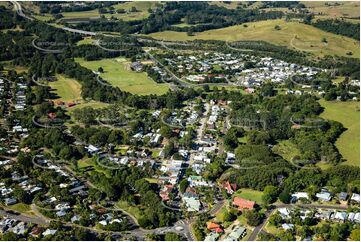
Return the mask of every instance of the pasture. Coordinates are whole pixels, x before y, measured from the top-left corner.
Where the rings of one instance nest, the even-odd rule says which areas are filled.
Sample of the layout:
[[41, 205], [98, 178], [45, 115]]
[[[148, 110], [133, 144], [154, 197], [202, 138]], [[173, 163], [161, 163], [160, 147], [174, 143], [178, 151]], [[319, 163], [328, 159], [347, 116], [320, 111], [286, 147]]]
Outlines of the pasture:
[[56, 75], [57, 79], [57, 81], [51, 82], [48, 83], [51, 88], [52, 88], [57, 96], [59, 96], [58, 100], [60, 100], [68, 102], [72, 102], [77, 100], [81, 100], [81, 84], [77, 81], [74, 79], [68, 78], [63, 75]]
[[343, 132], [336, 142], [336, 146], [343, 157], [347, 160], [344, 164], [351, 165], [360, 166], [360, 119], [359, 102], [350, 101], [346, 102], [336, 101], [326, 101], [322, 99], [319, 102], [325, 109], [321, 116], [323, 118], [340, 122], [347, 130]]
[[129, 66], [130, 62], [124, 58], [104, 59], [97, 61], [86, 61], [80, 58], [74, 59], [81, 65], [91, 70], [97, 71], [100, 66], [104, 69], [104, 73], [99, 74], [101, 77], [112, 85], [120, 88], [121, 90], [129, 92], [133, 94], [144, 95], [154, 94], [161, 95], [168, 91], [168, 84], [164, 83], [160, 84], [157, 83], [147, 76], [146, 72], [136, 72], [131, 70]]
[[[224, 28], [205, 31], [204, 32], [194, 33], [194, 36], [189, 36], [184, 32], [165, 31], [149, 34], [149, 36], [157, 39], [173, 41], [181, 41], [201, 39], [206, 40], [217, 40], [230, 41], [255, 40], [253, 41], [262, 40], [274, 44], [284, 46], [295, 50], [308, 52], [317, 56], [332, 55], [347, 56], [346, 52], [352, 52], [352, 57], [359, 58], [359, 41], [346, 37], [326, 32], [312, 26], [297, 22], [287, 22], [281, 19], [271, 20], [247, 23], [247, 28], [243, 25], [238, 25]], [[280, 30], [275, 29], [276, 25], [280, 26]], [[328, 42], [321, 42], [324, 37]]]

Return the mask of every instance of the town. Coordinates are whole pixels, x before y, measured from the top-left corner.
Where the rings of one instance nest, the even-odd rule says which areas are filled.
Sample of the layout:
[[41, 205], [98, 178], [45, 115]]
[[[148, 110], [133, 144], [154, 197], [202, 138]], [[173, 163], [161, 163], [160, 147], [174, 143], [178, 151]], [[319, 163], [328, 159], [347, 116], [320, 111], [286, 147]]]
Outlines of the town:
[[[110, 9], [120, 3], [69, 3], [56, 5], [58, 22], [43, 19], [50, 16], [47, 4], [35, 3], [38, 13], [24, 3], [12, 2], [7, 7], [0, 5], [0, 16], [8, 25], [0, 23], [0, 40], [6, 44], [8, 55], [0, 57], [0, 240], [101, 240], [160, 241], [232, 241], [359, 240], [360, 220], [360, 180], [357, 127], [359, 123], [359, 70], [350, 54], [340, 57], [325, 55], [314, 56], [306, 51], [255, 41], [202, 40], [166, 41], [144, 32], [142, 20], [119, 21], [109, 15], [129, 16], [146, 12], [150, 19], [161, 9], [167, 11], [179, 3], [164, 3], [145, 8]], [[74, 8], [100, 12], [106, 16], [82, 21], [64, 20], [63, 14]], [[132, 29], [134, 33], [117, 36], [114, 26]], [[328, 37], [321, 45], [329, 47], [334, 39]], [[188, 29], [189, 38], [202, 32]], [[271, 31], [281, 31], [283, 27], [275, 25]], [[255, 28], [242, 23], [239, 28]], [[214, 6], [220, 13], [227, 10]], [[192, 5], [178, 8], [193, 9]], [[184, 15], [188, 22], [192, 15]], [[50, 49], [55, 46], [65, 49]], [[249, 15], [257, 16], [266, 12]]]

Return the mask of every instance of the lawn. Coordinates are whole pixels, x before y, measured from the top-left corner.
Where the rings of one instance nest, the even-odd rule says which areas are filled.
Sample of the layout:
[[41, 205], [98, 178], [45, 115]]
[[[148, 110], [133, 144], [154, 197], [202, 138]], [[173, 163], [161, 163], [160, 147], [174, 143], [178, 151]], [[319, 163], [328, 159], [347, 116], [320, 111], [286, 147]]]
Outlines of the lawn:
[[360, 164], [360, 120], [359, 103], [351, 101], [347, 102], [335, 101], [326, 101], [322, 99], [319, 102], [325, 109], [321, 116], [323, 118], [337, 121], [343, 124], [347, 130], [338, 138], [336, 142], [336, 146], [339, 150], [343, 157], [347, 160], [344, 164], [359, 166]]
[[237, 190], [237, 192], [232, 196], [237, 197], [238, 197], [253, 201], [254, 201], [258, 204], [262, 204], [263, 202], [262, 200], [263, 192], [251, 189], [248, 189], [245, 188]]
[[83, 102], [79, 104], [78, 104], [75, 106], [68, 108], [68, 109], [70, 112], [71, 113], [78, 109], [86, 107], [91, 107], [95, 109], [103, 108], [108, 106], [110, 104], [96, 101], [90, 101], [88, 102]]
[[149, 78], [145, 72], [136, 72], [131, 70], [129, 66], [130, 62], [123, 58], [104, 59], [97, 61], [86, 61], [80, 58], [75, 58], [76, 62], [87, 68], [92, 70], [97, 71], [99, 67], [103, 67], [104, 71], [100, 76], [114, 86], [118, 87], [122, 90], [129, 92], [133, 94], [144, 95], [155, 94], [160, 95], [165, 94], [168, 90], [168, 84], [159, 84], [155, 82], [150, 78]]
[[54, 91], [59, 98], [57, 99], [68, 102], [71, 101], [81, 100], [81, 86], [79, 82], [74, 79], [70, 78], [65, 77], [67, 76], [61, 75], [56, 75], [58, 81], [50, 82], [49, 81], [49, 85]]
[[[233, 41], [250, 40], [261, 40], [278, 45], [286, 46], [292, 49], [309, 52], [319, 56], [323, 56], [328, 54], [335, 55], [346, 56], [346, 53], [351, 51], [353, 57], [359, 58], [359, 41], [346, 37], [323, 31], [312, 26], [296, 22], [287, 22], [281, 19], [271, 20], [248, 23], [248, 27], [244, 27], [243, 25], [239, 25], [196, 33], [192, 36], [187, 36], [187, 33], [183, 32], [166, 31], [149, 34], [149, 36], [159, 39], [174, 41], [195, 40], [195, 39]], [[275, 30], [276, 25], [280, 26], [282, 30]], [[327, 43], [320, 41], [326, 37]]]

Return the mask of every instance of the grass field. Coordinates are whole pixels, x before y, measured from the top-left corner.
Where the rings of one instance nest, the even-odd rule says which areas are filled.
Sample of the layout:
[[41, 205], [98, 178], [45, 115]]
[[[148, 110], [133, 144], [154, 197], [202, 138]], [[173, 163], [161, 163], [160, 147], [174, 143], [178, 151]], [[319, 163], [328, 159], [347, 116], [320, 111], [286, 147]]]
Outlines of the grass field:
[[57, 81], [53, 82], [49, 82], [49, 85], [59, 97], [58, 99], [64, 101], [68, 101], [66, 102], [72, 101], [81, 100], [81, 86], [79, 82], [74, 79], [68, 78], [62, 75], [57, 75]]
[[309, 11], [318, 15], [326, 15], [330, 17], [345, 17], [358, 18], [360, 15], [360, 3], [357, 1], [342, 1], [337, 2], [340, 5], [334, 6], [335, 2], [330, 2], [332, 6], [327, 6], [325, 3], [327, 2], [315, 1], [303, 1], [305, 2], [300, 2], [302, 3], [306, 6]]
[[140, 73], [132, 71], [129, 66], [130, 62], [123, 58], [107, 59], [96, 61], [86, 61], [80, 58], [76, 58], [76, 62], [87, 68], [92, 70], [97, 71], [99, 67], [103, 67], [104, 71], [100, 76], [111, 84], [118, 87], [122, 90], [135, 94], [144, 95], [154, 94], [161, 95], [168, 91], [168, 85], [164, 83], [165, 84], [158, 84], [148, 77], [146, 73], [142, 72]]
[[20, 213], [31, 213], [31, 210], [30, 205], [22, 203], [18, 203], [13, 205], [7, 206], [8, 209], [16, 211]]
[[[125, 13], [103, 14], [99, 13], [98, 9], [86, 11], [70, 12], [63, 12], [62, 15], [64, 16], [63, 19], [82, 18], [94, 18], [99, 17], [103, 15], [107, 18], [115, 17], [116, 18], [121, 19], [125, 21], [138, 20], [144, 19], [148, 17], [150, 13], [148, 11], [149, 8], [154, 8], [156, 4], [156, 2], [152, 2], [140, 1], [138, 2], [128, 2], [120, 3], [113, 5], [114, 9], [119, 10], [119, 9], [123, 9], [127, 12]], [[139, 11], [133, 12], [128, 11], [133, 7], [134, 7]]]
[[[328, 54], [335, 55], [346, 56], [346, 53], [351, 51], [354, 54], [351, 56], [359, 58], [359, 42], [350, 38], [323, 31], [312, 26], [296, 22], [287, 22], [284, 20], [279, 19], [275, 20], [271, 20], [248, 23], [248, 27], [244, 27], [243, 25], [238, 25], [225, 28], [206, 31], [197, 33], [193, 36], [189, 36], [184, 32], [167, 31], [149, 34], [149, 36], [159, 39], [175, 41], [202, 39], [207, 40], [215, 39], [216, 40], [230, 41], [251, 40], [261, 40], [278, 45], [286, 46], [292, 49], [309, 52], [319, 56], [323, 56]], [[327, 44], [321, 42], [322, 38], [326, 38]], [[275, 30], [276, 25], [280, 26], [282, 30]]]
[[94, 40], [90, 37], [85, 37], [85, 38], [81, 40], [76, 43], [77, 46], [82, 45], [89, 44], [93, 44]]
[[139, 208], [134, 206], [130, 206], [126, 201], [120, 201], [115, 205], [118, 207], [124, 210], [132, 215], [138, 220], [143, 216], [143, 212]]
[[238, 191], [232, 196], [237, 197], [238, 197], [253, 201], [254, 201], [258, 204], [262, 204], [263, 203], [262, 198], [263, 192], [255, 190], [243, 188], [243, 189], [236, 190]]
[[336, 145], [343, 157], [347, 160], [344, 164], [359, 166], [360, 164], [360, 116], [359, 107], [360, 107], [358, 102], [352, 102], [328, 101], [320, 100], [320, 103], [325, 109], [321, 116], [323, 118], [337, 121], [343, 124], [347, 129], [339, 138], [336, 142]]

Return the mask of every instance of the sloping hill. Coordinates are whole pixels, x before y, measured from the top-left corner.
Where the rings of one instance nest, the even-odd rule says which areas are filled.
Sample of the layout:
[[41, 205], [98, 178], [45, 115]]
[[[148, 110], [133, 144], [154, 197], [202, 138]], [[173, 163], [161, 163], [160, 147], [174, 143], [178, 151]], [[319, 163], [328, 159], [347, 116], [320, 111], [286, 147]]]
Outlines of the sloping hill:
[[[149, 34], [149, 36], [159, 39], [175, 41], [178, 40], [190, 40], [201, 39], [208, 40], [212, 39], [217, 40], [231, 41], [250, 40], [262, 40], [273, 44], [286, 46], [290, 48], [302, 51], [310, 52], [318, 56], [330, 55], [349, 56], [345, 53], [352, 52], [351, 56], [359, 58], [359, 41], [354, 40], [346, 37], [337, 35], [323, 31], [312, 26], [297, 22], [288, 22], [279, 19], [277, 20], [271, 20], [248, 23], [246, 28], [245, 25], [238, 25], [220, 29], [206, 31], [194, 34], [194, 36], [189, 36], [184, 32], [167, 31]], [[275, 29], [276, 25], [280, 26], [280, 30]], [[323, 42], [322, 39], [326, 39], [327, 43]]]

